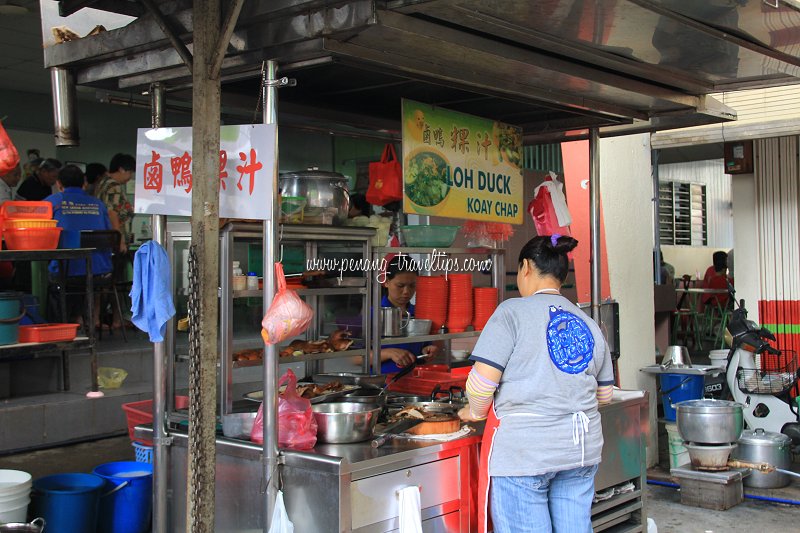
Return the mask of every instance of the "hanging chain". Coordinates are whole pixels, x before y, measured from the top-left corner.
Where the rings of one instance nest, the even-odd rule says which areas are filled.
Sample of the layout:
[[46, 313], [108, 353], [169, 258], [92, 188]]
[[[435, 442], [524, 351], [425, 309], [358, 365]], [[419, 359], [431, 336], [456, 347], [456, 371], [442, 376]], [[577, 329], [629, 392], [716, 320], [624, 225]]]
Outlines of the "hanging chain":
[[266, 78], [266, 61], [262, 61], [261, 73], [260, 78], [260, 85], [259, 89], [257, 102], [253, 117], [252, 124], [260, 123], [259, 112], [261, 108]]
[[188, 258], [189, 278], [188, 313], [189, 321], [189, 368], [190, 410], [191, 422], [189, 428], [190, 442], [195, 444], [194, 454], [189, 454], [193, 459], [191, 471], [190, 487], [192, 491], [190, 498], [193, 503], [190, 507], [192, 522], [195, 526], [204, 527], [197, 518], [198, 510], [204, 509], [203, 493], [200, 489], [206, 481], [199, 466], [205, 463], [205, 458], [207, 453], [203, 439], [199, 437], [200, 429], [204, 426], [203, 415], [200, 401], [201, 387], [200, 364], [201, 353], [200, 346], [200, 323], [199, 266], [197, 256], [196, 245], [191, 244]]

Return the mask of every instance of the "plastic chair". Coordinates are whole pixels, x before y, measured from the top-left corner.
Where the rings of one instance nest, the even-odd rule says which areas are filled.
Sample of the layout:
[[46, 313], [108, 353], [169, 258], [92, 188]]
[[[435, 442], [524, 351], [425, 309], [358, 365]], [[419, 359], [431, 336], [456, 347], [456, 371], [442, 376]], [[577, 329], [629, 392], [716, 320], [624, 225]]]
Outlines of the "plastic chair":
[[[699, 318], [699, 314], [696, 309], [696, 299], [692, 298], [687, 292], [683, 292], [673, 312], [674, 316], [671, 340], [671, 344], [675, 345], [677, 344], [688, 345], [688, 341], [692, 339], [697, 349], [702, 348], [702, 332]], [[682, 278], [683, 289], [690, 288], [691, 280], [691, 276], [685, 274]], [[682, 334], [684, 342], [677, 342]]]

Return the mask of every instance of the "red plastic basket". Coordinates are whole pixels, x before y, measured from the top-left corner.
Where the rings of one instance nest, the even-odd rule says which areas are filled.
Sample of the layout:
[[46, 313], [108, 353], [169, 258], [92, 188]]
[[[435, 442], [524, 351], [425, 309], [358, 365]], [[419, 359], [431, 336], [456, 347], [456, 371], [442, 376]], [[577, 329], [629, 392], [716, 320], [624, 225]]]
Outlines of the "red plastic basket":
[[21, 218], [26, 219], [52, 219], [52, 203], [45, 201], [5, 201], [0, 208], [0, 216], [5, 219]]
[[[402, 378], [387, 388], [391, 391], [422, 395], [431, 395], [434, 389], [438, 385], [441, 390], [446, 390], [453, 386], [465, 388], [467, 375], [458, 375], [451, 372], [441, 371], [438, 369], [414, 368], [409, 375]], [[391, 379], [393, 375], [389, 374], [386, 379]], [[446, 369], [446, 366], [439, 367]]]
[[4, 230], [3, 234], [8, 250], [48, 250], [58, 248], [59, 239], [62, 228], [56, 227], [50, 228], [8, 228]]
[[76, 337], [79, 324], [59, 323], [49, 324], [27, 325], [19, 326], [19, 343], [39, 343], [52, 342], [71, 341]]
[[[126, 414], [127, 420], [129, 437], [132, 442], [138, 442], [147, 446], [152, 446], [152, 441], [141, 439], [134, 439], [134, 431], [136, 426], [141, 425], [150, 425], [153, 421], [153, 399], [122, 404], [122, 408]], [[188, 409], [189, 401], [189, 396], [175, 396], [175, 409]]]

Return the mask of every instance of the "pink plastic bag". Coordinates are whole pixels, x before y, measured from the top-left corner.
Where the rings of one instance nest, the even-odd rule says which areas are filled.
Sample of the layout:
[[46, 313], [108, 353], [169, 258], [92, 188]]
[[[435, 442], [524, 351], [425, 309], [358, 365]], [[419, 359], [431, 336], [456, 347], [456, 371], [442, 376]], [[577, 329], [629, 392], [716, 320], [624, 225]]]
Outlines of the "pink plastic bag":
[[0, 123], [0, 176], [4, 175], [17, 167], [20, 160], [17, 149], [12, 142], [1, 122]]
[[528, 204], [528, 211], [533, 220], [537, 234], [540, 236], [547, 236], [555, 234], [566, 235], [571, 234], [568, 226], [563, 227], [559, 226], [558, 220], [550, 193], [547, 187], [540, 187], [534, 199]]
[[313, 316], [313, 310], [305, 303], [301, 299], [295, 291], [287, 289], [282, 263], [275, 263], [275, 269], [277, 285], [277, 291], [273, 300], [262, 321], [262, 338], [266, 344], [273, 345], [300, 334], [308, 328]]
[[[310, 401], [297, 395], [297, 379], [292, 370], [288, 370], [279, 380], [279, 386], [286, 384], [286, 389], [278, 396], [278, 443], [280, 448], [290, 448], [303, 450], [313, 448], [317, 439], [317, 424], [313, 414]], [[251, 433], [251, 441], [258, 443], [263, 443], [263, 402], [257, 413]]]

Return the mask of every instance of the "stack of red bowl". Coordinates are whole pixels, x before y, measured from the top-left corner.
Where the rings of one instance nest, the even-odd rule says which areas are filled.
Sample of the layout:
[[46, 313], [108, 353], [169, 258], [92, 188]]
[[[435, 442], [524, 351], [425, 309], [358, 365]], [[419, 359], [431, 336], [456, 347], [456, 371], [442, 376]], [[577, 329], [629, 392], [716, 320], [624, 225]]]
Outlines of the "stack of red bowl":
[[474, 315], [473, 326], [476, 331], [481, 331], [493, 313], [497, 306], [498, 302], [498, 288], [474, 288]]
[[472, 274], [468, 273], [460, 274], [449, 274], [449, 295], [447, 324], [449, 332], [463, 332], [472, 323], [473, 313], [473, 305]]
[[437, 333], [444, 323], [447, 317], [448, 287], [448, 283], [444, 276], [418, 276], [417, 280], [415, 312], [415, 318], [424, 319], [428, 319], [432, 320], [431, 333]]

